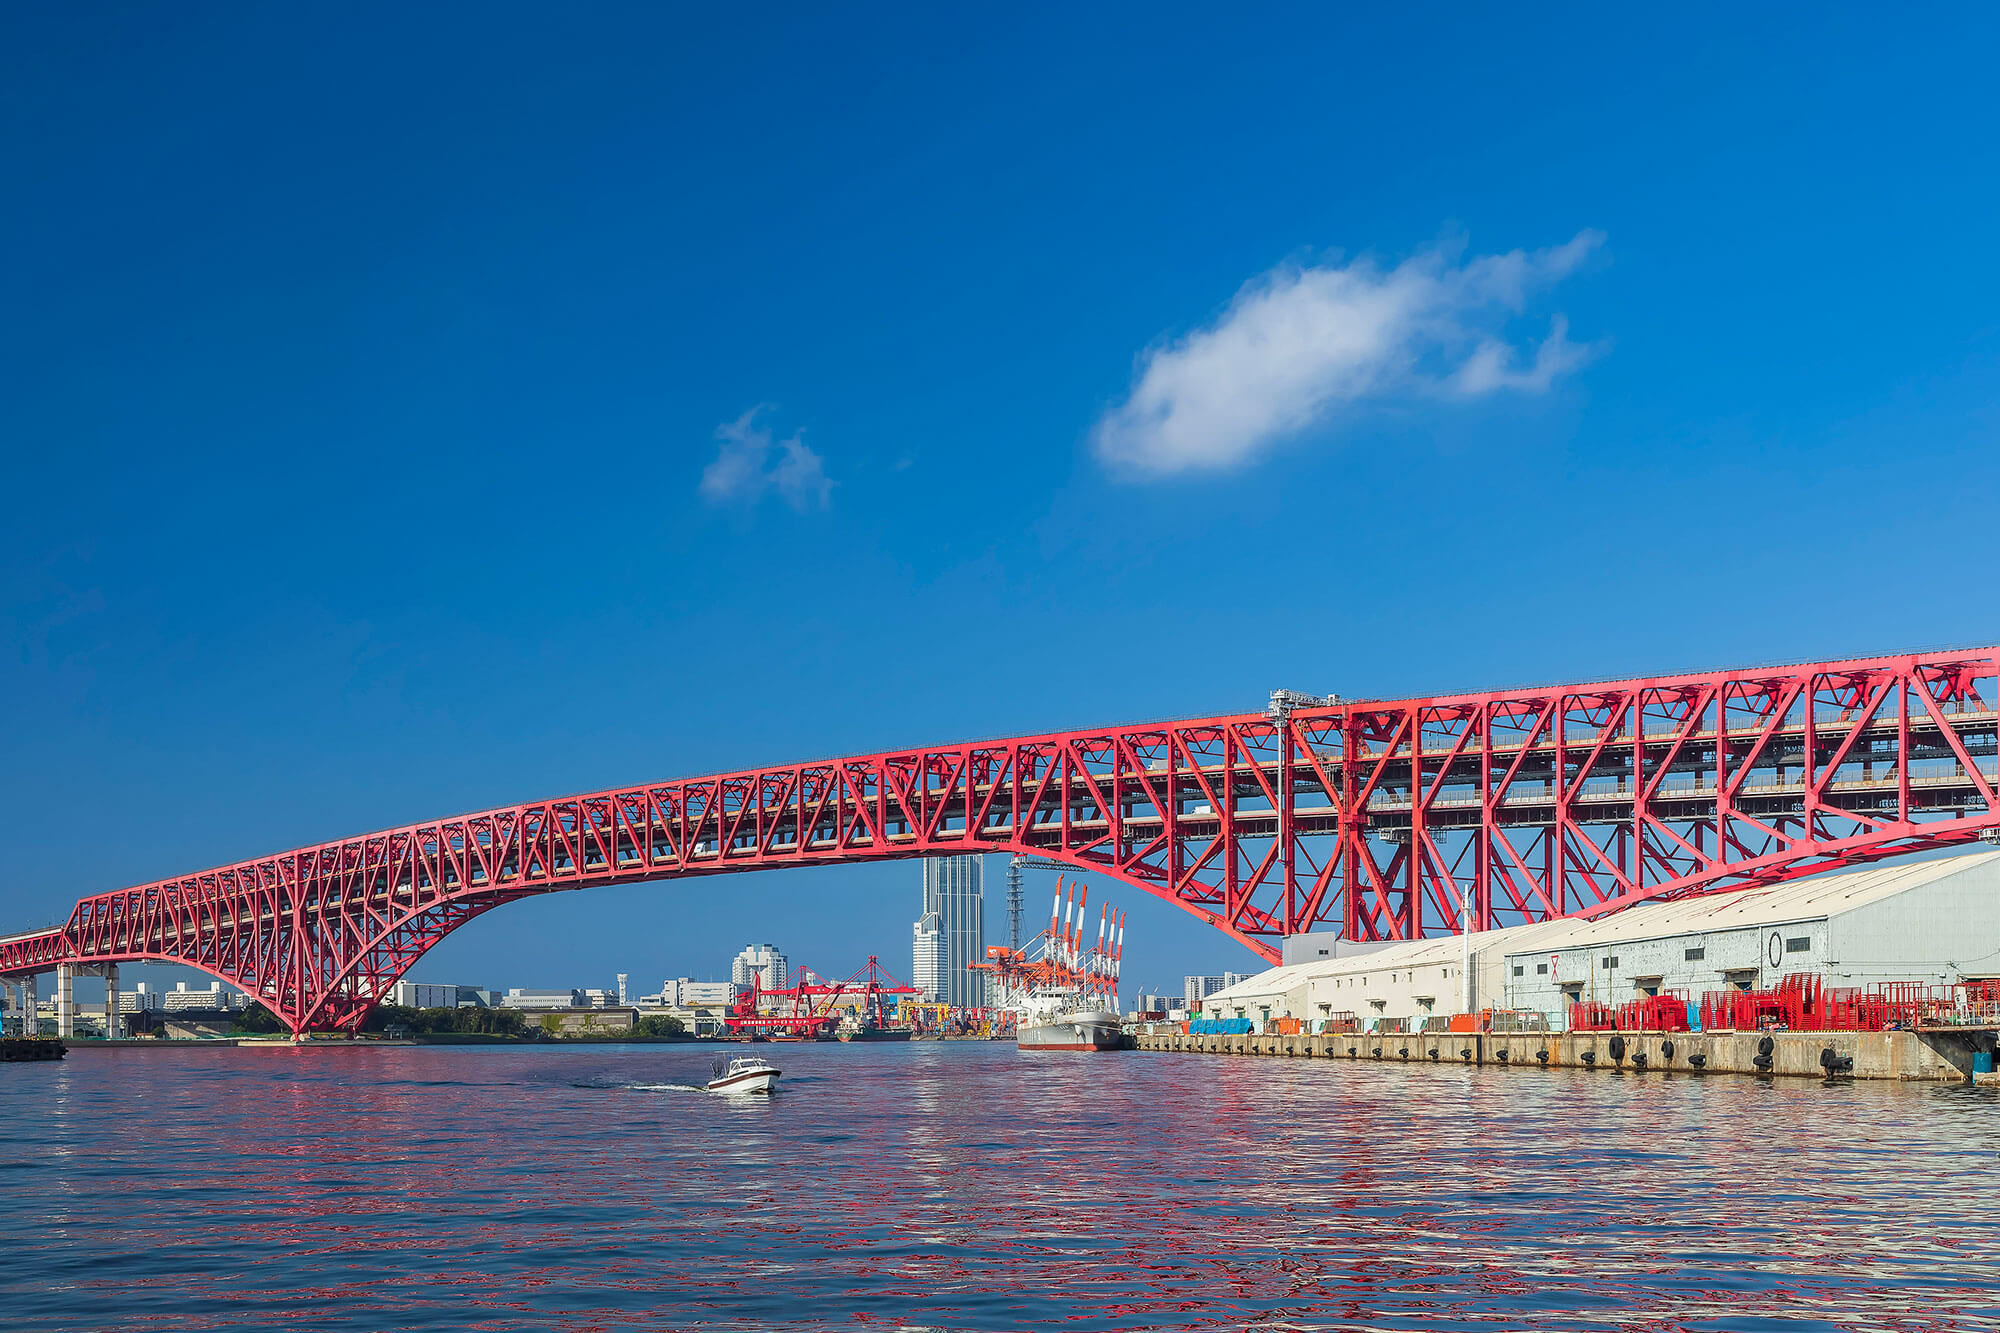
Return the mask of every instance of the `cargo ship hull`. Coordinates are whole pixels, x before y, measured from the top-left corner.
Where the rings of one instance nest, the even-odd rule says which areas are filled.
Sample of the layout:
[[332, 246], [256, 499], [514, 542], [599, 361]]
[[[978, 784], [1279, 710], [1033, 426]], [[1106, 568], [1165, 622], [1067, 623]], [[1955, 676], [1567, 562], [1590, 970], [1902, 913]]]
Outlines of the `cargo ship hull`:
[[1020, 1026], [1017, 1032], [1017, 1046], [1022, 1050], [1077, 1051], [1105, 1051], [1122, 1049], [1124, 1042], [1122, 1026], [1115, 1016], [1094, 1014], [1064, 1015], [1052, 1021]]

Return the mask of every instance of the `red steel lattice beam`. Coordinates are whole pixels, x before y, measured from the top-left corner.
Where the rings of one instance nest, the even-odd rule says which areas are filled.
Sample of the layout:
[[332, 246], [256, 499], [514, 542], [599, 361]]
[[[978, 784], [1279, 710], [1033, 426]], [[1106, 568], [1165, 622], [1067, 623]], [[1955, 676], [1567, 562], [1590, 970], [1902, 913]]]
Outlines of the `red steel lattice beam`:
[[1333, 928], [1354, 939], [1399, 939], [1611, 911], [1647, 899], [1754, 886], [1905, 852], [2000, 836], [1995, 707], [2000, 649], [1980, 649], [1327, 707], [1149, 724], [889, 752], [632, 787], [497, 809], [311, 847], [81, 900], [62, 928], [0, 940], [0, 975], [48, 970], [61, 962], [172, 961], [202, 969], [259, 999], [295, 1029], [353, 1027], [422, 953], [465, 921], [514, 898], [596, 885], [807, 865], [985, 852], [1048, 856], [1125, 882], [1173, 903], [1274, 961], [1284, 935]]

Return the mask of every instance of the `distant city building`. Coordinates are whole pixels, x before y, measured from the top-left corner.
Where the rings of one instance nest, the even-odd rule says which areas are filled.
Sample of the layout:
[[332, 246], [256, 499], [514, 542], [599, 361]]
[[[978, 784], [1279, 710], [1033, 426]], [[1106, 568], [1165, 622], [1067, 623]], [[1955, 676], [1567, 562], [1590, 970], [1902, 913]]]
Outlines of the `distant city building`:
[[546, 1010], [582, 1007], [577, 992], [569, 990], [508, 988], [498, 1007], [527, 1010]]
[[753, 984], [764, 990], [783, 990], [789, 987], [789, 967], [787, 957], [769, 943], [760, 945], [748, 945], [738, 953], [732, 963], [731, 981], [738, 986], [747, 988]]
[[461, 988], [455, 984], [440, 984], [398, 981], [391, 988], [389, 1003], [399, 1007], [423, 1009], [457, 1007]]
[[618, 1005], [625, 1007], [628, 1003], [628, 974], [619, 972], [616, 976], [616, 1001]]
[[912, 982], [925, 1000], [969, 1008], [987, 1005], [987, 976], [970, 969], [970, 963], [984, 961], [983, 858], [976, 855], [929, 858], [923, 864], [922, 913], [912, 927]]
[[1184, 978], [1183, 1007], [1189, 1011], [1197, 1010], [1209, 996], [1248, 978], [1249, 974], [1229, 972], [1216, 976], [1188, 976]]
[[121, 992], [119, 998], [120, 1013], [163, 1012], [165, 1008], [165, 994], [146, 983], [136, 983], [134, 991]]
[[730, 981], [697, 981], [685, 978], [663, 981], [658, 1003], [669, 1008], [728, 1008], [743, 988]]
[[912, 983], [920, 992], [919, 998], [925, 1001], [936, 1001], [949, 968], [945, 935], [941, 915], [927, 913], [913, 923], [912, 952]]
[[244, 1008], [245, 1001], [240, 993], [223, 985], [220, 981], [213, 981], [206, 989], [190, 989], [187, 983], [176, 983], [173, 990], [162, 994], [160, 1009], [167, 1013], [214, 1010], [226, 1011]]
[[613, 1004], [616, 999], [614, 992], [600, 988], [588, 988], [576, 992], [579, 1007], [605, 1008]]

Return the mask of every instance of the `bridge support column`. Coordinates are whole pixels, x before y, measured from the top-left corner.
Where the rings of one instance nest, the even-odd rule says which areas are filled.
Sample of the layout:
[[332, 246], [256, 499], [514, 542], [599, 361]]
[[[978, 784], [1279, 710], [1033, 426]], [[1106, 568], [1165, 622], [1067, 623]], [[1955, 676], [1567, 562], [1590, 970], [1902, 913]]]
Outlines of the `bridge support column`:
[[59, 963], [56, 970], [55, 1009], [57, 1036], [62, 1039], [74, 1038], [75, 1032], [75, 972], [69, 963]]
[[119, 983], [119, 972], [117, 964], [107, 964], [101, 970], [106, 986], [104, 1034], [107, 1039], [115, 1040], [123, 1036], [120, 1008]]

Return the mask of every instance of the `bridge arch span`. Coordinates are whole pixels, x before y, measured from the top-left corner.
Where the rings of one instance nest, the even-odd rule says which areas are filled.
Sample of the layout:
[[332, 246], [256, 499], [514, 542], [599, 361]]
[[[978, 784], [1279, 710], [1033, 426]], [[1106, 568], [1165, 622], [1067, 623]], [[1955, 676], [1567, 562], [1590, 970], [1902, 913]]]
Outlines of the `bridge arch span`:
[[[521, 893], [471, 894], [425, 905], [413, 904], [360, 943], [360, 948], [306, 991], [308, 1007], [302, 1012], [291, 1009], [299, 1000], [270, 993], [265, 1002], [296, 1032], [319, 1029], [353, 1030], [422, 956], [454, 930], [495, 907], [522, 897], [567, 889], [541, 889]], [[1158, 885], [1074, 855], [1009, 845], [980, 846], [974, 854], [1026, 853], [1066, 862], [1081, 872], [1110, 879], [1179, 907], [1206, 923], [1223, 930], [1262, 956], [1270, 957], [1270, 946], [1221, 924], [1213, 913], [1199, 905], [1175, 899]], [[967, 854], [963, 847], [952, 851], [897, 851], [876, 859], [887, 861], [913, 861], [935, 856]], [[663, 882], [695, 878], [714, 873], [741, 873], [757, 867], [731, 866], [726, 870], [657, 875], [637, 882]], [[231, 984], [242, 984], [234, 978], [223, 977]]]
[[501, 808], [310, 847], [80, 900], [63, 928], [0, 939], [0, 975], [20, 975], [66, 962], [153, 960], [186, 963], [243, 988], [298, 1029], [351, 1028], [424, 951], [472, 917], [524, 896], [608, 884], [809, 865], [974, 853], [1020, 853], [1064, 861], [1170, 901], [1273, 961], [1285, 935], [1329, 929], [1355, 940], [1392, 940], [1612, 911], [1647, 899], [1746, 888], [1904, 852], [2000, 837], [1999, 649], [1982, 648], [1388, 701], [1358, 701], [894, 751], [650, 784]]

